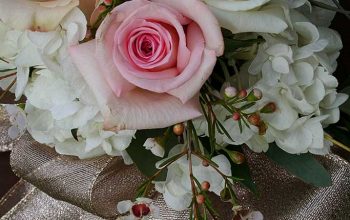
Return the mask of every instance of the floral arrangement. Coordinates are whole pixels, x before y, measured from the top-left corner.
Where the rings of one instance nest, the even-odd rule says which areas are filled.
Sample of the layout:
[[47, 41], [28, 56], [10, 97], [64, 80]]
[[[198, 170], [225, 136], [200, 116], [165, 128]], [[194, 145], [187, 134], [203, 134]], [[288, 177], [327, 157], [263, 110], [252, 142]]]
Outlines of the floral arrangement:
[[27, 131], [38, 142], [54, 148], [60, 154], [76, 156], [83, 159], [105, 155], [123, 157], [125, 164], [135, 164], [148, 179], [135, 194], [135, 201], [121, 201], [117, 207], [119, 214], [125, 214], [125, 219], [139, 219], [157, 215], [157, 208], [148, 197], [153, 190], [163, 194], [165, 202], [170, 208], [180, 211], [190, 208], [191, 212], [190, 219], [220, 219], [218, 212], [212, 205], [211, 192], [232, 204], [232, 212], [241, 219], [263, 219], [262, 214], [255, 210], [244, 216], [235, 193], [235, 184], [242, 184], [256, 192], [244, 154], [245, 147], [257, 153], [263, 153], [283, 167], [306, 182], [318, 186], [326, 186], [331, 184], [329, 173], [311, 156], [328, 154], [334, 139], [323, 131], [325, 127], [338, 121], [340, 116], [339, 106], [347, 100], [348, 95], [337, 92], [338, 81], [333, 75], [337, 66], [336, 60], [342, 47], [342, 42], [338, 33], [328, 27], [334, 16], [335, 5], [327, 1], [318, 2], [303, 0], [176, 0], [103, 0], [97, 1], [89, 22], [79, 7], [79, 0], [28, 1], [12, 0], [0, 0], [0, 86], [3, 91], [0, 100], [9, 92], [14, 93], [17, 105], [6, 105], [13, 124], [8, 133], [13, 138], [17, 138]]

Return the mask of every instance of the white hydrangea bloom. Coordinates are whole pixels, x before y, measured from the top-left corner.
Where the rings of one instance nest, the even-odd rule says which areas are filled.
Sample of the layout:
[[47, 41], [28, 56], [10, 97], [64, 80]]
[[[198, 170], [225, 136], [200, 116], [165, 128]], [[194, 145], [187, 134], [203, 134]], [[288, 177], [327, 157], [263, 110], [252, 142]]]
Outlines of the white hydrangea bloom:
[[[26, 107], [28, 126], [28, 130], [37, 141], [54, 147], [58, 153], [62, 154], [78, 156], [80, 158], [87, 158], [107, 154], [113, 156], [122, 156], [127, 164], [133, 163], [125, 150], [130, 144], [136, 131], [121, 131], [117, 132], [107, 131], [103, 130], [103, 119], [99, 111], [98, 105], [93, 95], [82, 78], [79, 80], [79, 75], [71, 71], [77, 71], [74, 66], [70, 66], [70, 72], [66, 72], [66, 74], [54, 73], [47, 69], [41, 70], [35, 73], [31, 82], [28, 86], [25, 92], [28, 100]], [[72, 136], [74, 130], [76, 133], [77, 137]], [[72, 82], [77, 82], [81, 81], [73, 86]], [[69, 63], [65, 63], [67, 68]], [[72, 78], [63, 78], [68, 76]], [[71, 77], [78, 77], [74, 79]]]
[[[297, 41], [288, 39], [282, 41], [280, 37], [267, 36], [267, 41], [264, 45], [260, 46], [259, 52], [249, 68], [249, 73], [257, 75], [261, 74], [262, 78], [255, 86], [263, 90], [264, 98], [258, 102], [265, 102], [269, 100], [275, 102], [277, 106], [277, 111], [272, 114], [262, 114], [262, 117], [269, 127], [267, 134], [274, 139], [279, 147], [290, 153], [302, 153], [309, 152], [317, 154], [325, 154], [329, 152], [329, 144], [324, 142], [322, 126], [339, 121], [339, 106], [347, 100], [348, 96], [344, 94], [336, 94], [336, 88], [338, 85], [337, 79], [331, 75], [336, 69], [336, 59], [342, 46], [341, 40], [338, 34], [333, 30], [323, 27], [317, 27], [302, 16], [296, 12], [292, 12], [291, 19], [295, 34], [290, 36], [297, 36]], [[276, 68], [273, 68], [273, 60], [279, 55], [278, 50], [283, 50], [283, 48], [288, 48], [292, 51], [287, 54], [288, 49], [284, 49], [285, 53], [278, 63], [281, 66], [285, 73], [284, 77], [280, 77], [282, 70], [276, 74]], [[270, 140], [265, 142], [263, 137], [255, 137], [246, 143], [253, 149], [256, 149], [259, 144], [265, 146]], [[283, 59], [288, 54], [292, 54], [292, 62], [287, 63]], [[271, 53], [265, 52], [270, 48], [279, 48]], [[268, 64], [271, 68], [262, 68]]]
[[20, 99], [27, 85], [31, 68], [35, 68], [40, 69], [53, 66], [51, 65], [50, 58], [58, 56], [58, 57], [62, 57], [67, 54], [66, 50], [68, 49], [67, 45], [72, 45], [76, 44], [85, 37], [87, 23], [84, 15], [79, 9], [75, 8], [69, 12], [61, 22], [59, 27], [56, 30], [47, 32], [40, 32], [28, 30], [16, 30], [11, 28], [1, 21], [0, 22], [0, 47], [2, 48], [0, 52], [0, 76], [5, 76], [12, 73], [17, 73], [16, 75], [0, 81], [0, 87], [5, 90], [16, 77], [16, 83], [10, 91], [15, 93], [16, 97], [16, 100]]
[[[74, 7], [62, 20], [57, 30], [46, 32], [37, 32], [28, 30], [18, 31], [13, 30], [0, 23], [0, 39], [4, 39], [0, 43], [7, 50], [1, 50], [1, 57], [6, 57], [0, 64], [0, 68], [14, 69], [17, 73], [17, 80], [16, 95], [19, 99], [24, 90], [27, 100], [25, 111], [28, 130], [36, 141], [54, 147], [58, 153], [77, 156], [81, 158], [88, 158], [106, 154], [113, 156], [122, 156], [127, 164], [131, 164], [132, 160], [125, 150], [132, 141], [135, 131], [125, 131], [113, 132], [104, 130], [103, 120], [94, 96], [81, 76], [68, 56], [68, 50], [69, 46], [78, 44], [85, 37], [87, 24], [84, 14], [78, 9]], [[19, 126], [14, 126], [11, 132], [12, 136], [23, 131], [21, 129], [13, 130]], [[29, 78], [29, 67], [36, 67]], [[10, 79], [0, 82], [9, 83]]]
[[27, 126], [26, 114], [25, 114], [24, 110], [19, 107], [15, 105], [5, 105], [5, 108], [10, 118], [9, 118], [12, 125], [9, 129], [8, 132], [8, 134], [11, 139], [15, 139], [18, 138], [25, 133]]
[[[217, 132], [216, 137], [218, 144], [225, 146], [229, 144], [246, 144], [253, 150], [257, 152], [267, 151], [270, 143], [274, 142], [285, 151], [296, 154], [308, 152], [319, 154], [325, 154], [329, 152], [329, 143], [323, 140], [323, 126], [337, 122], [340, 114], [338, 107], [347, 100], [348, 96], [344, 94], [339, 94], [335, 91], [338, 84], [337, 79], [331, 74], [335, 71], [337, 64], [336, 60], [342, 47], [342, 43], [338, 33], [326, 27], [318, 27], [311, 23], [308, 18], [293, 9], [307, 3], [307, 1], [302, 0], [298, 1], [287, 1], [290, 8], [283, 6], [284, 10], [285, 21], [289, 26], [285, 31], [275, 35], [264, 33], [260, 34], [265, 38], [266, 42], [260, 45], [256, 57], [241, 68], [240, 78], [245, 80], [241, 83], [250, 87], [259, 88], [263, 94], [263, 98], [257, 102], [255, 111], [270, 102], [275, 102], [277, 109], [273, 114], [261, 114], [262, 119], [268, 127], [267, 132], [263, 136], [259, 135], [254, 126], [244, 128], [242, 134], [236, 126], [237, 122], [230, 118], [230, 114], [222, 107], [217, 106], [212, 109], [234, 140], [233, 142], [224, 135]], [[203, 117], [195, 121], [196, 128], [201, 135], [208, 135], [207, 123]], [[252, 81], [256, 83], [247, 85], [247, 83]], [[274, 4], [283, 1], [275, 0]]]
[[[155, 182], [157, 191], [163, 194], [164, 199], [168, 206], [175, 210], [179, 211], [186, 210], [189, 206], [192, 200], [192, 193], [190, 179], [189, 166], [189, 162], [186, 155], [185, 155], [173, 163], [168, 167], [168, 171], [166, 181], [160, 182]], [[192, 155], [193, 174], [197, 179], [200, 182], [208, 181], [210, 184], [210, 191], [214, 192], [215, 194], [220, 195], [220, 192], [224, 189], [225, 185], [224, 179], [214, 168], [210, 167], [206, 167], [202, 165], [202, 160], [196, 156]], [[219, 170], [224, 174], [231, 177], [231, 166], [229, 160], [223, 155], [219, 155], [212, 158], [212, 161], [219, 165]], [[169, 157], [174, 156], [180, 153], [183, 149], [183, 145], [178, 145], [173, 148], [169, 153]], [[157, 163], [158, 167], [160, 165], [165, 159]]]

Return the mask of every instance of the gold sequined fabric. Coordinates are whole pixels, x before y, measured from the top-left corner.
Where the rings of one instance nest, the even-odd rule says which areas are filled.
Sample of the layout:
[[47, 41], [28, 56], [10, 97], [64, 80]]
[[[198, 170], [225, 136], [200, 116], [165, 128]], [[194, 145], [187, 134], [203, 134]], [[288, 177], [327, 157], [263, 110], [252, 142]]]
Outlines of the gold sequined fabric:
[[[74, 157], [59, 155], [52, 148], [37, 143], [26, 133], [22, 138], [14, 142], [14, 147], [11, 157], [11, 163], [15, 173], [24, 179], [19, 182], [0, 202], [0, 213], [1, 219], [34, 219], [38, 220], [55, 219], [114, 219], [118, 218], [116, 206], [119, 201], [134, 198], [135, 190], [144, 178], [135, 166], [126, 166], [120, 158], [114, 158], [106, 156], [88, 160], [80, 160]], [[350, 164], [336, 155], [330, 155], [318, 158], [331, 174], [333, 185], [325, 188], [317, 188], [306, 184], [290, 175], [263, 155], [246, 150], [247, 158], [252, 171], [252, 175], [258, 187], [259, 197], [253, 194], [243, 187], [237, 185], [237, 193], [243, 207], [261, 211], [267, 220], [344, 220], [350, 219]], [[177, 212], [168, 208], [160, 195], [156, 194], [154, 203], [160, 207], [160, 218], [152, 220], [166, 219], [183, 220], [188, 218], [188, 212]], [[226, 220], [232, 219], [230, 207], [216, 199], [215, 205], [221, 214], [221, 219]]]

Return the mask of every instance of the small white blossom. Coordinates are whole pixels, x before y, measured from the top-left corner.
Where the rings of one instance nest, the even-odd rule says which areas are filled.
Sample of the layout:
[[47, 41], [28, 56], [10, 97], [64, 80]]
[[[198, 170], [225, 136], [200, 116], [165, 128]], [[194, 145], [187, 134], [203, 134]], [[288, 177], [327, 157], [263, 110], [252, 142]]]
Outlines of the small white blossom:
[[[162, 182], [155, 182], [157, 192], [163, 193], [164, 199], [167, 205], [173, 209], [179, 211], [184, 210], [188, 208], [192, 200], [192, 192], [191, 187], [189, 165], [189, 161], [186, 154], [179, 159], [173, 163], [168, 167], [168, 171], [166, 180]], [[200, 183], [206, 181], [210, 183], [210, 191], [214, 192], [215, 194], [220, 195], [220, 192], [225, 188], [225, 182], [223, 178], [214, 168], [210, 167], [206, 167], [202, 165], [202, 160], [196, 156], [192, 154], [192, 162], [193, 174], [197, 179]], [[223, 155], [219, 155], [212, 158], [212, 161], [219, 165], [218, 169], [224, 174], [231, 177], [231, 166], [229, 160]], [[173, 148], [169, 153], [169, 157], [174, 156], [180, 153], [183, 149], [183, 145], [178, 145]], [[163, 160], [158, 162], [157, 165], [158, 167], [163, 161], [169, 159], [167, 158]]]
[[145, 142], [143, 146], [148, 150], [149, 150], [155, 155], [159, 157], [164, 157], [165, 152], [164, 147], [159, 144], [155, 138], [148, 138]]
[[125, 220], [143, 220], [150, 219], [151, 217], [155, 218], [159, 218], [160, 212], [159, 207], [156, 206], [152, 204], [153, 200], [146, 198], [137, 198], [135, 202], [133, 202], [129, 200], [122, 201], [117, 204], [117, 211], [121, 214], [125, 214], [130, 213], [128, 214], [130, 215], [121, 217], [120, 219]]

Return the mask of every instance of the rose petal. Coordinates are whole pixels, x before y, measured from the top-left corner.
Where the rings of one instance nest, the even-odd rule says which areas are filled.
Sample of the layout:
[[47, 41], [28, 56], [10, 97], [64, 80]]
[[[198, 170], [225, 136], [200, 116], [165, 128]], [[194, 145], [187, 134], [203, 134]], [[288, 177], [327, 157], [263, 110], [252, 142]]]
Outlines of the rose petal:
[[[182, 72], [177, 77], [168, 79], [151, 79], [136, 77], [135, 74], [139, 75], [143, 74], [144, 70], [139, 71], [127, 63], [126, 62], [119, 53], [115, 53], [115, 62], [124, 78], [135, 85], [141, 88], [158, 93], [162, 93], [167, 92], [180, 86], [192, 78], [200, 66], [202, 61], [202, 55], [204, 48], [204, 40], [200, 30], [195, 23], [191, 23], [187, 29], [187, 48], [191, 51], [189, 59], [188, 64]], [[163, 74], [159, 72], [156, 72], [152, 74]], [[179, 50], [179, 56], [181, 56], [181, 52]]]
[[[112, 90], [116, 96], [122, 95], [122, 92], [127, 92], [135, 87], [131, 84], [120, 75], [113, 62], [111, 59], [103, 58], [105, 61], [104, 66], [100, 66], [96, 61], [102, 58], [100, 57], [92, 57], [92, 60], [87, 61], [80, 58], [85, 53], [94, 54], [96, 48], [95, 43], [95, 39], [86, 43], [71, 47], [70, 49], [70, 53], [72, 56], [74, 62], [80, 71], [83, 72], [82, 70], [92, 72], [91, 74], [97, 74], [101, 75], [106, 78], [106, 80]], [[107, 55], [107, 54], [97, 51], [97, 55], [98, 54], [102, 56]], [[103, 50], [103, 48], [97, 47], [97, 50]], [[90, 65], [94, 65], [96, 67], [89, 68]], [[114, 74], [110, 74], [114, 69]], [[86, 73], [89, 74], [91, 73]]]
[[220, 56], [223, 54], [224, 48], [223, 38], [221, 33], [220, 26], [217, 20], [214, 15], [210, 12], [209, 8], [202, 2], [198, 0], [176, 0], [178, 1], [170, 0], [153, 0], [154, 2], [158, 2], [162, 4], [165, 4], [178, 11], [186, 17], [192, 19], [195, 23], [199, 25], [203, 33], [205, 40], [207, 48], [216, 51], [216, 56]]
[[116, 97], [111, 88], [110, 88], [102, 74], [96, 74], [100, 72], [100, 67], [96, 62], [95, 58], [91, 52], [94, 42], [90, 42], [84, 46], [75, 47], [71, 49], [71, 55], [77, 66], [94, 93], [105, 118], [105, 125], [107, 129], [145, 129], [166, 127], [174, 124], [198, 117], [202, 114], [201, 113], [198, 101], [198, 97], [195, 97], [184, 105], [179, 99], [170, 95], [154, 93], [139, 89], [135, 89], [127, 93], [120, 98]]

